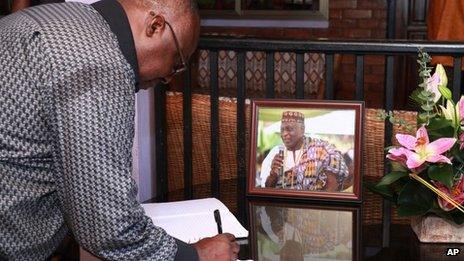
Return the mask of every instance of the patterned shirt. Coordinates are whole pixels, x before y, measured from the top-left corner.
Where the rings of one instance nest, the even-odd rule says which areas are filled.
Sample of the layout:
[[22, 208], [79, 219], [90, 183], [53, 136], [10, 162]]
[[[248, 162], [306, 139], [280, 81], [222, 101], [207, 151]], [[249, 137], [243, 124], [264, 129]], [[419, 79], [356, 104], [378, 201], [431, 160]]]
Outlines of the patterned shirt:
[[[323, 140], [312, 138], [306, 138], [301, 150], [302, 154], [290, 169], [285, 171], [282, 176], [277, 177], [275, 187], [279, 188], [316, 191], [314, 190], [324, 190], [327, 183], [327, 171], [336, 175], [337, 182], [340, 188], [350, 173], [341, 153], [334, 146]], [[270, 174], [272, 160], [278, 152], [280, 145], [272, 149], [263, 162], [261, 177], [262, 186], [264, 187], [264, 183]], [[284, 156], [284, 162], [288, 161]]]
[[[120, 42], [102, 15], [92, 6], [79, 3], [61, 3], [34, 7], [0, 18], [0, 260], [43, 260], [50, 256], [69, 230], [83, 248], [102, 258], [109, 260], [173, 260], [181, 244], [153, 224], [136, 199], [137, 191], [136, 184], [131, 175], [131, 150], [134, 131], [134, 93], [137, 76], [133, 67], [121, 50]], [[123, 13], [126, 20], [121, 23], [127, 27], [128, 23], [123, 10], [117, 2], [103, 0], [113, 6], [113, 13]]]

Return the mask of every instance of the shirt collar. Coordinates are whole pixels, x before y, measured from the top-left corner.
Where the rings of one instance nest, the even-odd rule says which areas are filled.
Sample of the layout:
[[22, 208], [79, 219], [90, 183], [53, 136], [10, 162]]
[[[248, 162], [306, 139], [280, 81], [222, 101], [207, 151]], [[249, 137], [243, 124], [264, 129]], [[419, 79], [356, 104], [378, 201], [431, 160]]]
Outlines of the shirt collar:
[[117, 0], [102, 0], [92, 4], [93, 8], [104, 18], [109, 25], [111, 30], [116, 35], [122, 53], [131, 66], [134, 72], [135, 78], [135, 84], [136, 88], [135, 91], [137, 92], [139, 88], [139, 72], [138, 63], [134, 41], [132, 33], [128, 19], [124, 10]]

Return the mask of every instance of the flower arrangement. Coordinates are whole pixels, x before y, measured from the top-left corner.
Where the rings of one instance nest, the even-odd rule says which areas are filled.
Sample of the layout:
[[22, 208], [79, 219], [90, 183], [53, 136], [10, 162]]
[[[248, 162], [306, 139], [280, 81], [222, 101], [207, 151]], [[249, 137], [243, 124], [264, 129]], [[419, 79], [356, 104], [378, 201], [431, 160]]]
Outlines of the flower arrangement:
[[[417, 117], [417, 131], [415, 136], [406, 134], [396, 134], [395, 138], [400, 145], [386, 148], [388, 152], [386, 156], [390, 165], [390, 172], [381, 179], [377, 185], [367, 184], [369, 189], [396, 203], [399, 216], [415, 216], [429, 214], [433, 214], [458, 224], [464, 223], [464, 209], [462, 205], [464, 201], [464, 96], [457, 102], [453, 101], [451, 92], [447, 87], [447, 78], [445, 70], [441, 64], [436, 65], [434, 74], [430, 75], [432, 68], [427, 65], [432, 60], [426, 52], [419, 50], [418, 58], [420, 83], [418, 88], [410, 95], [411, 101], [420, 108]], [[394, 123], [410, 128], [402, 119], [396, 119], [390, 111], [382, 117]]]

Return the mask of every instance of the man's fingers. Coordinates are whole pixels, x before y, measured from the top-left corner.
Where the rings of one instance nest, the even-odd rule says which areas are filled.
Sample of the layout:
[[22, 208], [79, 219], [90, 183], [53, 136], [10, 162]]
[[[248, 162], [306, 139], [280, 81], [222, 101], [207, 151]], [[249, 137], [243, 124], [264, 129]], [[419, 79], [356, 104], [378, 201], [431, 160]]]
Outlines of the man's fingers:
[[223, 235], [230, 241], [235, 241], [235, 236], [232, 234], [228, 233], [224, 233], [221, 235]]
[[232, 249], [233, 253], [238, 254], [239, 250], [240, 252], [240, 247], [238, 243], [235, 241], [231, 243], [232, 245]]

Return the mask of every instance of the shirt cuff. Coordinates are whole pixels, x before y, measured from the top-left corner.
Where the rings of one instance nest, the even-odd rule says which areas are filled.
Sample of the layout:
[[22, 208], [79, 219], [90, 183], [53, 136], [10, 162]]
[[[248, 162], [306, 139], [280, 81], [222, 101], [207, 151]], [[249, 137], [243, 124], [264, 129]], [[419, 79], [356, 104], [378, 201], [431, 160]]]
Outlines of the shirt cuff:
[[198, 254], [196, 250], [193, 246], [182, 241], [177, 239], [175, 239], [177, 244], [178, 249], [174, 260], [177, 261], [198, 261], [199, 259]]

